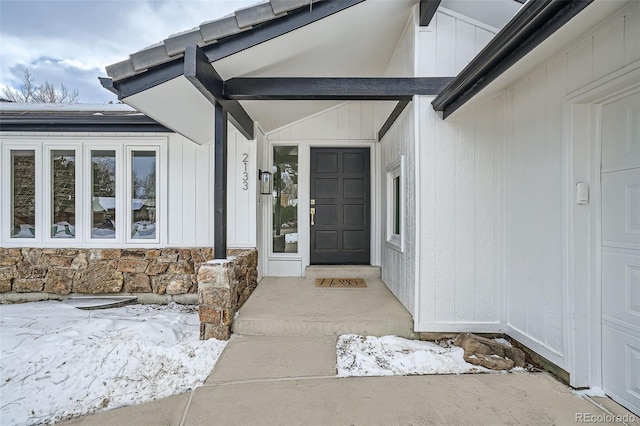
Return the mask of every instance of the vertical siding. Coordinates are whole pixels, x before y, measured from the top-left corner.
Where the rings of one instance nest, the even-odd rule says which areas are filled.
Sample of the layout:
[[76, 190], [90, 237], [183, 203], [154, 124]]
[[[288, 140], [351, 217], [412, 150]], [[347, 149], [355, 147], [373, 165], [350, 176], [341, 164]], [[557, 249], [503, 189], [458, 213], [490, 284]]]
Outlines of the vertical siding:
[[[408, 106], [394, 124], [381, 143], [381, 193], [382, 197], [381, 208], [382, 218], [381, 223], [383, 240], [381, 250], [382, 279], [402, 304], [413, 314], [415, 306], [415, 237], [416, 233], [415, 220], [415, 157], [412, 153], [415, 141], [414, 118], [413, 108]], [[385, 243], [387, 232], [387, 211], [394, 200], [386, 200], [387, 186], [386, 168], [399, 160], [404, 155], [404, 176], [402, 176], [405, 193], [403, 201], [403, 233], [405, 240], [404, 252], [389, 246]]]
[[498, 228], [500, 217], [496, 212], [496, 205], [500, 204], [500, 189], [496, 183], [500, 175], [502, 121], [493, 119], [494, 111], [504, 108], [502, 99], [490, 100], [453, 119], [443, 121], [440, 115], [432, 110], [430, 97], [420, 97], [420, 138], [418, 178], [420, 182], [420, 250], [418, 257], [420, 265], [419, 276], [419, 320], [417, 327], [419, 331], [500, 331], [500, 260]]
[[[249, 141], [234, 128], [230, 128], [228, 138], [228, 164], [227, 187], [228, 222], [227, 243], [228, 247], [256, 247], [256, 219], [257, 211], [255, 195], [257, 191], [257, 149], [255, 141]], [[243, 161], [245, 157], [246, 153], [246, 186], [244, 180], [245, 169]]]
[[[381, 185], [381, 200], [380, 209], [382, 217], [380, 223], [382, 239], [380, 249], [381, 253], [382, 279], [407, 310], [415, 316], [415, 286], [416, 280], [415, 271], [416, 249], [416, 180], [415, 169], [416, 159], [414, 154], [415, 144], [415, 130], [414, 107], [412, 102], [406, 108], [379, 144], [380, 160], [380, 169], [378, 173]], [[404, 169], [403, 184], [404, 188], [403, 209], [403, 219], [404, 251], [402, 252], [386, 244], [387, 225], [387, 212], [393, 200], [387, 200], [387, 182], [386, 169], [400, 160], [404, 155]], [[415, 75], [415, 17], [411, 16], [394, 52], [386, 71], [386, 76], [399, 76], [406, 77]], [[378, 120], [376, 128], [381, 127], [394, 105], [377, 105], [376, 116]]]
[[188, 246], [211, 246], [213, 242], [213, 210], [211, 206], [213, 195], [212, 187], [213, 177], [212, 163], [213, 155], [211, 145], [198, 145], [180, 135], [172, 134], [169, 139], [168, 153], [168, 244], [173, 247]]
[[563, 224], [563, 176], [568, 172], [563, 161], [563, 100], [567, 94], [586, 86], [640, 59], [637, 48], [640, 37], [640, 5], [636, 4], [614, 15], [598, 27], [581, 37], [554, 57], [529, 72], [507, 89], [512, 95], [507, 119], [515, 123], [507, 135], [507, 154], [505, 174], [507, 220], [505, 224], [507, 304], [509, 311], [506, 321], [509, 332], [551, 360], [562, 366], [566, 365], [564, 346], [566, 325], [564, 320], [567, 303], [563, 296], [566, 283], [563, 276], [563, 249], [562, 236], [566, 231]]
[[281, 128], [269, 133], [266, 138], [270, 141], [304, 141], [357, 140], [374, 140], [378, 130], [375, 126], [374, 117], [375, 102], [347, 102]]
[[451, 12], [439, 10], [428, 27], [423, 27], [418, 30], [419, 51], [417, 65], [417, 75], [425, 77], [434, 76], [454, 76], [465, 67], [490, 40], [496, 34], [494, 29], [467, 20], [462, 16]]
[[[420, 98], [419, 144], [420, 162], [420, 246], [419, 331], [505, 331], [561, 367], [567, 368], [565, 349], [567, 318], [566, 282], [563, 271], [565, 255], [562, 236], [566, 233], [563, 207], [566, 201], [563, 194], [564, 178], [568, 172], [565, 160], [563, 103], [566, 96], [632, 64], [637, 66], [640, 59], [640, 4], [636, 2], [611, 17], [526, 73], [496, 95], [475, 101], [444, 121], [431, 108], [429, 97]], [[445, 26], [420, 33], [420, 57], [435, 46], [431, 36], [454, 31], [450, 18], [436, 22]]]

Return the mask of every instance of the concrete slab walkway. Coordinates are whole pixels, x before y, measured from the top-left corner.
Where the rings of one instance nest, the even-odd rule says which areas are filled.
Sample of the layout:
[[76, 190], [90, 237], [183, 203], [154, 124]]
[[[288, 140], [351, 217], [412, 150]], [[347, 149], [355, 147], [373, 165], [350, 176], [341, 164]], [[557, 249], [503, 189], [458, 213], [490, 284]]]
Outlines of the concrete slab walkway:
[[576, 425], [576, 417], [607, 420], [600, 424], [619, 424], [612, 415], [633, 415], [606, 398], [582, 398], [575, 395], [568, 388], [546, 373], [527, 373], [353, 378], [335, 378], [335, 341], [328, 337], [254, 336], [233, 336], [206, 384], [192, 392], [148, 403], [105, 412], [68, 422], [73, 425], [357, 425], [505, 425], [509, 424], [532, 425]]
[[[584, 398], [576, 396], [570, 389], [546, 373], [528, 373], [348, 378], [336, 378], [336, 335], [342, 332], [364, 334], [388, 329], [402, 333], [407, 331], [406, 320], [411, 318], [377, 277], [367, 277], [368, 293], [357, 289], [335, 289], [331, 291], [315, 291], [312, 279], [265, 279], [242, 309], [236, 323], [245, 334], [233, 336], [205, 384], [189, 393], [147, 403], [96, 414], [66, 423], [72, 425], [400, 425], [567, 425], [585, 422], [616, 425], [616, 415], [636, 420], [628, 424], [640, 424], [640, 420], [607, 398]], [[370, 328], [376, 321], [383, 322], [382, 328]], [[392, 319], [384, 324], [385, 315]]]
[[[244, 335], [319, 336], [336, 336], [349, 333], [375, 336], [394, 335], [410, 338], [414, 337], [413, 320], [410, 314], [391, 292], [380, 278], [380, 269], [376, 267], [333, 267], [309, 267], [305, 278], [292, 278], [270, 277], [264, 278], [239, 313], [239, 317], [233, 322], [234, 333]], [[349, 278], [360, 277], [366, 279], [367, 288], [315, 288], [315, 277], [337, 277]]]

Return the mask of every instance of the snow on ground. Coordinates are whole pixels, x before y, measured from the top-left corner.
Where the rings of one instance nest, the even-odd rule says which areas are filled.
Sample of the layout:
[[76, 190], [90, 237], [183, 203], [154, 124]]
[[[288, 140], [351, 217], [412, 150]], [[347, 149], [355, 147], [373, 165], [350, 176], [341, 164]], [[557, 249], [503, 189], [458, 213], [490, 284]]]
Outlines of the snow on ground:
[[102, 410], [135, 404], [185, 392], [202, 384], [210, 373], [226, 343], [215, 339], [199, 341], [199, 321], [197, 308], [177, 305], [131, 305], [125, 307], [90, 311], [77, 309], [65, 302], [40, 302], [0, 306], [0, 417], [2, 424], [37, 424], [48, 423]]
[[410, 340], [395, 336], [374, 337], [349, 334], [340, 336], [337, 343], [337, 376], [342, 377], [366, 376], [418, 375], [423, 374], [456, 374], [482, 372], [492, 372], [485, 368], [467, 363], [463, 358], [464, 350], [460, 348], [446, 344], [442, 346], [431, 342]]

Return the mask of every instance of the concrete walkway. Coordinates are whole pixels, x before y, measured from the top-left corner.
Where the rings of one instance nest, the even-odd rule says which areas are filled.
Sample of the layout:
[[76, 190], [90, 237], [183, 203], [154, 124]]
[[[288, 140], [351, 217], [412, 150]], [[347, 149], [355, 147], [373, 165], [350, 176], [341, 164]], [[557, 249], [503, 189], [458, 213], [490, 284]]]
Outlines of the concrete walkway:
[[[205, 384], [189, 393], [147, 403], [100, 413], [66, 423], [76, 425], [379, 425], [496, 425], [511, 424], [534, 425], [570, 425], [580, 419], [607, 420], [600, 424], [618, 424], [611, 415], [632, 415], [607, 398], [580, 398], [547, 373], [526, 373], [354, 378], [336, 378], [335, 335], [331, 334], [331, 316], [322, 315], [320, 307], [300, 312], [299, 322], [324, 321], [320, 328], [308, 324], [296, 328], [294, 311], [300, 307], [290, 307], [286, 322], [278, 322], [278, 315], [271, 315], [271, 310], [284, 309], [272, 292], [279, 287], [294, 286], [296, 281], [274, 280], [271, 284], [258, 286], [266, 293], [248, 301], [238, 319], [251, 318], [262, 325], [249, 324], [245, 330], [256, 334], [233, 336]], [[351, 326], [358, 327], [368, 323], [374, 314], [351, 304], [355, 303], [350, 294], [357, 289], [335, 289], [331, 296], [315, 293], [326, 301], [343, 291], [339, 303], [349, 300]], [[306, 280], [297, 280], [298, 290], [307, 293], [309, 303], [314, 304], [313, 292]], [[386, 309], [394, 304], [387, 300], [377, 312], [390, 313]], [[266, 336], [269, 322], [277, 333]], [[354, 312], [361, 312], [366, 321], [359, 321]], [[379, 296], [394, 297], [378, 288]]]

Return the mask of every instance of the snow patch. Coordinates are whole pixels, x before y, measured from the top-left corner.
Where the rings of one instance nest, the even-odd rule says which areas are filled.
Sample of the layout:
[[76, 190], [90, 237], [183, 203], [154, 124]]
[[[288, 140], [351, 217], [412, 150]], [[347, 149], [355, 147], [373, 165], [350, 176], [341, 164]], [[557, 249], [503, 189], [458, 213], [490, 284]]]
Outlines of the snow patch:
[[199, 341], [199, 321], [197, 307], [174, 304], [166, 305], [137, 305], [94, 311], [79, 310], [68, 304], [50, 301], [0, 306], [0, 416], [3, 424], [36, 424], [49, 423], [103, 410], [149, 401], [185, 392], [202, 385], [212, 370], [227, 342], [212, 339]]
[[464, 352], [462, 348], [448, 345], [440, 345], [430, 342], [411, 340], [395, 336], [374, 337], [368, 336], [350, 335], [339, 336], [337, 343], [337, 377], [370, 376], [413, 375], [430, 374], [459, 374], [492, 371], [482, 367], [473, 365], [464, 361], [463, 356]]

